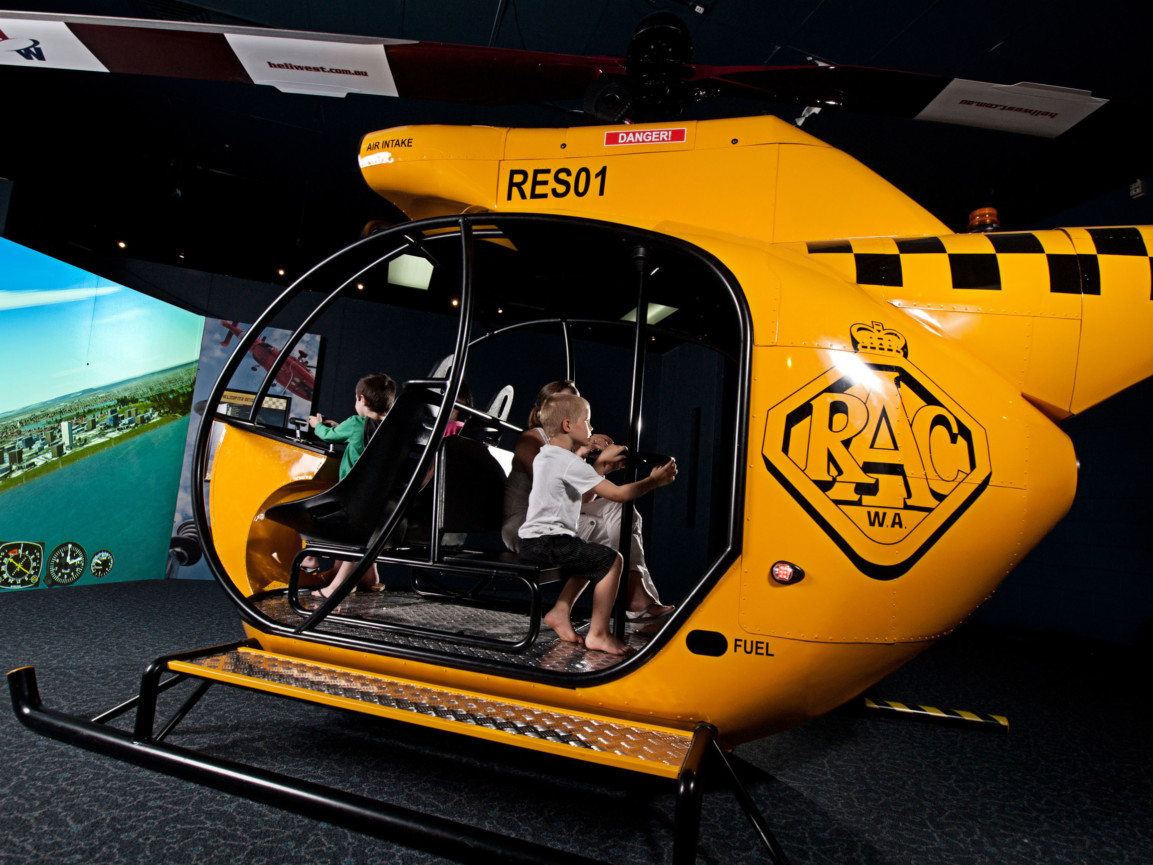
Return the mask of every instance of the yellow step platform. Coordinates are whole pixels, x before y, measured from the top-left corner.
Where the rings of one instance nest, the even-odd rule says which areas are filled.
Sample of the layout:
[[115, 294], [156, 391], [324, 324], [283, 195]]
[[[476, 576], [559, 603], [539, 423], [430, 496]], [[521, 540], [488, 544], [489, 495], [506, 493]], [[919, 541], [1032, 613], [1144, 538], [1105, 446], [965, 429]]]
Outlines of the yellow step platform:
[[693, 733], [670, 728], [624, 722], [572, 712], [538, 704], [500, 699], [380, 675], [350, 672], [345, 669], [250, 648], [241, 647], [191, 660], [168, 660], [168, 669], [196, 677], [370, 714], [539, 751], [669, 778], [676, 778], [688, 754]]

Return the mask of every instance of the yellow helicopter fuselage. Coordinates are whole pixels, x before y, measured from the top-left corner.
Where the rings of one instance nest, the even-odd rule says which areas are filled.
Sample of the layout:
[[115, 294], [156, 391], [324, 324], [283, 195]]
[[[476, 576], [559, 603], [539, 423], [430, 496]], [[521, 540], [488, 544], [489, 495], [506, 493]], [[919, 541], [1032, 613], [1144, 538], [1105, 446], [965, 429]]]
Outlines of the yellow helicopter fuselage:
[[[476, 693], [683, 729], [710, 721], [730, 745], [801, 723], [850, 699], [964, 621], [1067, 511], [1076, 490], [1076, 460], [1071, 443], [1055, 422], [1098, 402], [1153, 371], [1153, 350], [1131, 338], [1153, 325], [1147, 227], [956, 235], [906, 196], [850, 157], [778, 119], [764, 117], [639, 126], [531, 130], [411, 126], [374, 133], [362, 140], [359, 162], [368, 184], [414, 219], [460, 213], [533, 212], [585, 217], [642, 228], [690, 242], [724, 263], [741, 287], [752, 320], [740, 555], [652, 657], [612, 680], [575, 688], [277, 635], [259, 634], [263, 647], [351, 669], [382, 673]], [[286, 443], [270, 449], [248, 432], [226, 429], [212, 465], [211, 520], [220, 561], [245, 595], [285, 585], [284, 561], [300, 543], [291, 531], [259, 526], [262, 509], [324, 485], [321, 458]], [[770, 571], [781, 560], [804, 569], [800, 582], [778, 583]]]

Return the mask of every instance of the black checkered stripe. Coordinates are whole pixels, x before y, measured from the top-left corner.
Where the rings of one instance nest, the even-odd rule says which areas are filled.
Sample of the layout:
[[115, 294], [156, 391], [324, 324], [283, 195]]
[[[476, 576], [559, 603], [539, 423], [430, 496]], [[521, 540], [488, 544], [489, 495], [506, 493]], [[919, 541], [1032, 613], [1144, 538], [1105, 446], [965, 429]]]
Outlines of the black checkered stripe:
[[[1142, 271], [1149, 297], [1153, 301], [1153, 227], [1109, 227], [1071, 230], [1088, 236], [1096, 254], [1076, 251], [1085, 245], [1071, 243], [1071, 235], [1064, 230], [992, 233], [981, 235], [955, 235], [939, 237], [887, 238], [815, 241], [804, 244], [806, 253], [817, 258], [851, 255], [853, 273], [845, 273], [852, 281], [864, 285], [899, 287], [906, 286], [905, 270], [902, 265], [907, 256], [942, 256], [942, 277], [947, 260], [947, 277], [952, 288], [961, 291], [999, 291], [1006, 287], [1002, 266], [1006, 256], [1043, 256], [1047, 265], [1049, 293], [1101, 295], [1101, 257], [1117, 256], [1144, 259]], [[883, 246], [890, 246], [892, 251], [876, 251]]]

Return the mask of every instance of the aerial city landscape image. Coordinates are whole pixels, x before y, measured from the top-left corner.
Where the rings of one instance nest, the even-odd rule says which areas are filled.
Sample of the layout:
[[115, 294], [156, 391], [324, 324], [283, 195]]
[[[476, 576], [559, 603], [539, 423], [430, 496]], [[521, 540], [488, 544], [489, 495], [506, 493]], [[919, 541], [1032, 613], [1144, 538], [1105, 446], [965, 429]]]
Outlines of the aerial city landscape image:
[[7, 336], [0, 346], [0, 361], [5, 371], [0, 394], [0, 589], [18, 589], [92, 581], [155, 578], [163, 575], [204, 319], [198, 316], [0, 238], [0, 318]]

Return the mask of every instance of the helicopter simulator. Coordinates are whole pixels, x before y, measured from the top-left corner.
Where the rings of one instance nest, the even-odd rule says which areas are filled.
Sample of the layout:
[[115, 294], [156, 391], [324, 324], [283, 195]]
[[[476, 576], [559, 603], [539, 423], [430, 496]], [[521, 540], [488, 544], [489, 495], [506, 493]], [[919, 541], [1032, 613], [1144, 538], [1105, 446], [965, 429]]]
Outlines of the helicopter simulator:
[[[226, 684], [670, 780], [678, 789], [674, 862], [695, 862], [705, 770], [731, 783], [772, 862], [786, 855], [726, 760], [734, 746], [796, 726], [844, 705], [963, 623], [1070, 509], [1077, 487], [1077, 457], [1060, 423], [1153, 374], [1153, 349], [1140, 337], [1153, 325], [1152, 226], [957, 233], [847, 153], [774, 116], [678, 120], [672, 105], [690, 98], [672, 85], [761, 87], [760, 72], [691, 67], [665, 51], [683, 32], [659, 17], [628, 61], [590, 63], [572, 74], [613, 121], [561, 129], [410, 125], [366, 133], [356, 156], [365, 183], [405, 215], [317, 264], [283, 292], [246, 331], [221, 321], [237, 344], [205, 405], [193, 460], [194, 514], [205, 558], [244, 623], [245, 640], [157, 658], [144, 673], [131, 733], [43, 708], [30, 666], [8, 674], [17, 713], [31, 729], [99, 752], [376, 834], [416, 829], [414, 844], [462, 858], [502, 855], [506, 862], [585, 859], [328, 790], [318, 807], [316, 785], [195, 754], [164, 741], [213, 684]], [[675, 457], [677, 482], [623, 515], [619, 549], [628, 573], [633, 520], [643, 519], [645, 548], [670, 615], [632, 622], [618, 598], [613, 628], [631, 651], [618, 656], [559, 639], [540, 619], [564, 577], [508, 551], [500, 541], [504, 489], [525, 413], [542, 384], [574, 380], [600, 427], [628, 449], [624, 483]], [[358, 374], [384, 370], [398, 382], [397, 400], [349, 473], [338, 480], [339, 448], [261, 421], [256, 409], [272, 387], [313, 378], [294, 353], [304, 336], [336, 330], [357, 332]], [[1027, 90], [1011, 112], [966, 89], [949, 96], [958, 112], [1074, 125], [1101, 101], [1068, 92]], [[222, 397], [250, 354], [266, 371], [248, 417], [220, 410]], [[330, 598], [304, 562], [310, 558], [355, 566]], [[196, 689], [161, 725], [160, 696], [187, 682]], [[353, 591], [374, 566], [383, 573], [388, 592]], [[292, 332], [278, 351], [257, 339], [268, 326]], [[920, 98], [931, 103], [949, 88], [920, 81]], [[816, 104], [808, 77], [788, 98]], [[132, 26], [88, 19], [71, 32]], [[257, 33], [229, 37], [250, 52]], [[419, 43], [388, 48], [410, 58]]]

